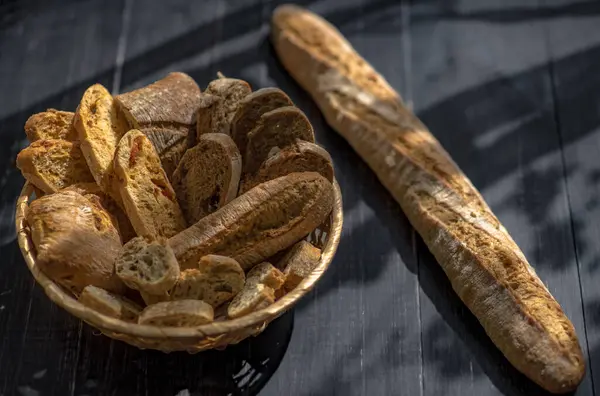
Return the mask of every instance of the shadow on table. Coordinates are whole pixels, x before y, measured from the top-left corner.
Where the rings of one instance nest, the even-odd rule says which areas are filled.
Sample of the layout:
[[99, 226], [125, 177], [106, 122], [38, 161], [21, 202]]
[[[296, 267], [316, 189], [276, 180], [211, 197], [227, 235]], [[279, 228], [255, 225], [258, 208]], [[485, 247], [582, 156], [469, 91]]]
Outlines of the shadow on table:
[[207, 351], [192, 355], [182, 352], [166, 354], [161, 352], [148, 350], [143, 351], [118, 341], [111, 340], [104, 336], [92, 334], [92, 330], [87, 325], [81, 340], [86, 355], [81, 357], [75, 394], [127, 396], [140, 394], [162, 396], [167, 395], [196, 396], [257, 395], [277, 369], [287, 349], [293, 329], [293, 313], [286, 313], [268, 326], [262, 334], [243, 341], [239, 344], [227, 347], [224, 351]]

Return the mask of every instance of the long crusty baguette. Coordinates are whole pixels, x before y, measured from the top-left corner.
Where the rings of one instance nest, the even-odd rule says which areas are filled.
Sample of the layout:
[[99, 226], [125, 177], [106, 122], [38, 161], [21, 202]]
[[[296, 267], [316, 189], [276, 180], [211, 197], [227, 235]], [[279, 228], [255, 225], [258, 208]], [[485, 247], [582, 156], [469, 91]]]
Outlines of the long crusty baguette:
[[403, 104], [399, 96], [377, 72], [360, 56], [334, 27], [313, 13], [294, 6], [281, 6], [274, 13], [272, 23], [272, 39], [277, 53], [285, 68], [314, 99], [330, 125], [345, 138], [374, 171], [384, 186], [391, 192], [444, 270], [460, 298], [476, 316], [491, 339], [513, 365], [541, 386], [552, 392], [561, 393], [573, 390], [581, 381], [585, 371], [585, 364], [574, 328], [558, 304], [535, 273], [518, 247], [488, 207], [479, 193], [427, 129]]

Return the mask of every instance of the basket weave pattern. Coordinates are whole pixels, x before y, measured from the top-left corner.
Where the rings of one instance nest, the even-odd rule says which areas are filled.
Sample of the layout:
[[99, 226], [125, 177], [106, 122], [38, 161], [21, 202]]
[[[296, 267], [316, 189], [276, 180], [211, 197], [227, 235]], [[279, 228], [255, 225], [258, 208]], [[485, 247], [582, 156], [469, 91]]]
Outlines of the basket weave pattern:
[[299, 286], [268, 307], [240, 318], [231, 320], [218, 320], [212, 323], [193, 327], [163, 327], [131, 323], [103, 315], [79, 303], [73, 295], [56, 284], [43, 273], [36, 264], [36, 252], [30, 236], [30, 231], [26, 221], [28, 206], [34, 187], [26, 182], [17, 201], [16, 214], [16, 227], [19, 246], [29, 269], [37, 282], [52, 301], [70, 313], [96, 328], [108, 337], [123, 341], [139, 348], [160, 350], [164, 352], [183, 351], [194, 353], [209, 349], [221, 349], [231, 344], [235, 344], [251, 336], [255, 336], [264, 330], [269, 323], [287, 311], [304, 295], [310, 291], [331, 263], [340, 239], [343, 217], [341, 193], [338, 184], [334, 180], [334, 190], [335, 200], [332, 213], [326, 222], [309, 235], [309, 241], [322, 250], [321, 259], [311, 274], [302, 281]]

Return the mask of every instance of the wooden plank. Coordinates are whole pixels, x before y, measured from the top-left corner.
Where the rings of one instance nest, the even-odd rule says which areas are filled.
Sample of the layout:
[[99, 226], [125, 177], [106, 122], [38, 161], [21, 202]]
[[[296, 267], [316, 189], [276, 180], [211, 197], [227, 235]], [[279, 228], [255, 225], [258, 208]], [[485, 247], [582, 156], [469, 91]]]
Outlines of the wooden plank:
[[[411, 10], [411, 32], [413, 55], [412, 77], [415, 107], [420, 116], [482, 193], [575, 325], [585, 350], [586, 341], [578, 274], [570, 224], [570, 216], [562, 168], [559, 137], [555, 121], [543, 19], [530, 17], [532, 13], [546, 11], [535, 2], [519, 2], [518, 6], [505, 3], [462, 0], [451, 4], [447, 2], [416, 3]], [[424, 395], [503, 394], [527, 395], [541, 393], [540, 389], [515, 371], [486, 337], [481, 327], [455, 295], [436, 262], [425, 249], [421, 249], [419, 260], [423, 333]], [[576, 394], [593, 394], [589, 374]], [[464, 14], [472, 17], [460, 18]]]
[[52, 3], [26, 8], [19, 3], [11, 11], [10, 22], [0, 28], [0, 84], [2, 88], [0, 98], [1, 161], [2, 177], [0, 216], [2, 241], [0, 251], [2, 256], [0, 284], [0, 332], [3, 336], [0, 342], [0, 394], [72, 394], [80, 344], [81, 322], [55, 306], [35, 284], [25, 265], [15, 240], [14, 223], [14, 205], [23, 180], [12, 164], [16, 154], [24, 142], [23, 126], [28, 116], [49, 107], [74, 110], [85, 87], [90, 80], [110, 85], [110, 70], [114, 64], [116, 44], [120, 28], [121, 2], [88, 1], [83, 3], [72, 3], [65, 7]]
[[[560, 19], [548, 22], [545, 26], [551, 60], [550, 66], [555, 97], [556, 113], [564, 159], [564, 168], [571, 213], [571, 227], [574, 234], [584, 305], [589, 354], [589, 365], [596, 393], [600, 382], [600, 298], [600, 290], [597, 285], [600, 280], [600, 228], [598, 224], [600, 217], [600, 164], [598, 160], [600, 152], [600, 76], [598, 72], [600, 65], [600, 4], [596, 2], [589, 2], [591, 7], [585, 14], [577, 15], [568, 12]], [[564, 1], [553, 1], [555, 7], [575, 7]]]

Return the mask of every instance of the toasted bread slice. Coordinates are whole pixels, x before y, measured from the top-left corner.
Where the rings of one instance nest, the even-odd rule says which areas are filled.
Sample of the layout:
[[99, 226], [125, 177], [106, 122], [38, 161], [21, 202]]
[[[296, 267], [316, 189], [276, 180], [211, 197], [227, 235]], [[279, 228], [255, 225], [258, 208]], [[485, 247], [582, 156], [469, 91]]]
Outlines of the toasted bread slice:
[[215, 308], [232, 299], [241, 290], [244, 285], [245, 279], [245, 274], [238, 262], [231, 258], [217, 255], [207, 255], [200, 260], [198, 269], [189, 269], [182, 272], [180, 277], [170, 294], [171, 300], [192, 299], [202, 300], [210, 304]]
[[231, 123], [241, 100], [252, 92], [250, 86], [246, 81], [230, 78], [221, 78], [210, 82], [205, 92], [206, 98], [201, 101], [197, 115], [197, 138], [206, 133], [223, 133], [229, 135], [231, 134]]
[[161, 164], [169, 180], [171, 180], [172, 175], [189, 146], [189, 135], [177, 130], [162, 128], [145, 128], [141, 130], [148, 138], [152, 143], [160, 159]]
[[294, 106], [291, 100], [282, 90], [275, 88], [262, 88], [246, 96], [239, 102], [238, 107], [232, 121], [231, 135], [241, 153], [245, 155], [248, 138], [248, 134], [256, 125], [263, 114], [281, 107], [290, 106]]
[[116, 295], [96, 286], [89, 285], [84, 288], [78, 299], [78, 301], [85, 305], [102, 314], [130, 322], [137, 322], [138, 317], [142, 310], [142, 308], [135, 303], [123, 297]]
[[183, 230], [186, 224], [172, 187], [162, 167], [157, 154], [148, 138], [141, 131], [131, 130], [120, 140], [114, 162], [114, 167], [117, 177], [117, 182], [125, 209], [137, 234], [148, 238], [169, 237]]
[[283, 270], [283, 274], [285, 278], [284, 288], [289, 291], [294, 289], [305, 278], [310, 274], [318, 263], [321, 255], [321, 250], [314, 246], [308, 242], [303, 240], [294, 245], [290, 250], [277, 265], [277, 267]]
[[31, 183], [46, 193], [53, 193], [75, 183], [93, 182], [94, 180], [81, 150], [78, 142], [71, 142], [63, 140], [38, 140], [20, 152], [17, 157], [16, 163], [25, 178]]
[[331, 211], [334, 199], [332, 184], [319, 174], [312, 172], [294, 173], [263, 183], [235, 199], [225, 206], [202, 219], [192, 226], [168, 240], [182, 268], [194, 268], [201, 257], [210, 254], [217, 254], [231, 257], [237, 260], [245, 270], [280, 251], [285, 249], [302, 239], [324, 221]]
[[206, 134], [201, 136], [197, 145], [186, 152], [172, 177], [173, 186], [185, 217], [188, 224], [192, 224], [223, 206], [236, 197], [242, 168], [241, 157], [236, 145], [230, 137], [224, 134]]
[[111, 94], [101, 84], [95, 84], [87, 89], [75, 113], [74, 121], [83, 154], [96, 181], [117, 203], [121, 204], [121, 199], [114, 187], [114, 176], [112, 167], [113, 159], [117, 145], [123, 134], [127, 131], [128, 127], [126, 122], [118, 110]]
[[171, 301], [170, 292], [166, 292], [159, 295], [153, 294], [148, 293], [140, 290], [140, 295], [142, 299], [147, 306], [159, 303], [160, 302]]
[[159, 296], [169, 291], [175, 284], [179, 277], [179, 266], [171, 248], [167, 245], [165, 240], [160, 240], [148, 241], [142, 237], [136, 237], [124, 245], [115, 263], [116, 273], [123, 282], [132, 289], [143, 291], [146, 293]]
[[120, 238], [109, 213], [100, 206], [73, 191], [60, 192], [34, 200], [30, 205], [27, 215], [27, 222], [31, 231], [31, 236], [37, 253], [36, 262], [38, 267], [49, 277], [57, 283], [77, 293], [90, 284], [111, 292], [122, 293], [126, 287], [115, 274], [114, 264], [121, 247]]
[[77, 133], [74, 127], [73, 122], [74, 113], [52, 109], [48, 109], [47, 111], [35, 114], [29, 117], [26, 123], [24, 129], [28, 139], [32, 143], [39, 140], [58, 139], [73, 141], [77, 140]]
[[162, 302], [146, 307], [139, 316], [138, 323], [149, 325], [175, 327], [191, 327], [212, 322], [214, 319], [214, 311], [211, 305], [199, 300], [180, 300], [174, 301]]
[[312, 126], [307, 118], [302, 111], [293, 106], [279, 108], [263, 114], [258, 123], [248, 134], [248, 142], [244, 159], [244, 172], [253, 173], [257, 171], [263, 161], [267, 159], [268, 155], [275, 149], [280, 150], [290, 145], [294, 145], [298, 141], [306, 141], [314, 143], [314, 132]]
[[319, 146], [313, 143], [302, 141], [298, 141], [296, 144], [288, 146], [268, 157], [262, 164], [257, 172], [253, 174], [246, 174], [240, 187], [240, 195], [259, 184], [294, 172], [317, 172], [333, 183], [334, 172], [332, 160], [328, 152]]
[[126, 243], [127, 242], [136, 236], [135, 231], [129, 219], [126, 214], [117, 203], [94, 182], [87, 183], [76, 183], [60, 191], [74, 191], [82, 195], [88, 199], [97, 199], [99, 204], [113, 216], [116, 221], [116, 225], [120, 234], [122, 243]]
[[275, 291], [271, 288], [263, 284], [259, 283], [245, 286], [240, 293], [235, 296], [227, 308], [227, 314], [229, 318], [233, 319], [241, 317], [258, 310], [265, 308], [274, 303], [275, 299]]
[[247, 276], [246, 284], [263, 284], [275, 290], [278, 290], [284, 284], [285, 280], [285, 276], [280, 270], [276, 268], [271, 264], [267, 262], [263, 262], [253, 267], [249, 272]]

